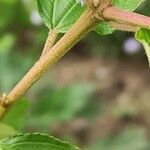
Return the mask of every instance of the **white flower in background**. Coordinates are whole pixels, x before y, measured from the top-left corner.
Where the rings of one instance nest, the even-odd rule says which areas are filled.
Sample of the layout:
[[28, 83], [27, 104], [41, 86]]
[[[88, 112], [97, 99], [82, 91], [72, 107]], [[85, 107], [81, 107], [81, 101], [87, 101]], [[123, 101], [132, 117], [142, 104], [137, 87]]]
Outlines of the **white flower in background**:
[[124, 41], [123, 46], [123, 50], [126, 54], [130, 54], [130, 55], [138, 53], [141, 49], [143, 47], [141, 45], [135, 38], [131, 37], [132, 38], [128, 38], [128, 39]]
[[81, 3], [82, 7], [85, 3], [85, 0], [76, 0], [77, 3]]
[[42, 24], [42, 20], [37, 10], [33, 10], [31, 13], [30, 19], [33, 25], [41, 25]]

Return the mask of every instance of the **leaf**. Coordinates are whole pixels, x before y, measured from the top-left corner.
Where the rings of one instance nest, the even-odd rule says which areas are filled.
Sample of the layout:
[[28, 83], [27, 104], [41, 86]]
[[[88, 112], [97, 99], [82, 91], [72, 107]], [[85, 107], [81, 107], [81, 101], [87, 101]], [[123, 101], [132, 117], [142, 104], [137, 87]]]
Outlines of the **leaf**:
[[17, 134], [17, 131], [13, 128], [12, 127], [2, 123], [0, 123], [0, 139], [7, 138], [5, 137], [11, 136]]
[[100, 24], [96, 26], [95, 31], [101, 35], [104, 35], [111, 34], [115, 31], [114, 30], [111, 26], [111, 25], [106, 22], [104, 22], [100, 23]]
[[136, 32], [135, 36], [138, 41], [142, 43], [145, 49], [146, 54], [148, 58], [149, 64], [150, 66], [150, 30], [142, 28], [140, 30]]
[[85, 8], [80, 6], [80, 4], [76, 3], [76, 0], [37, 0], [38, 7], [39, 13], [41, 16], [43, 20], [43, 21], [49, 29], [54, 29], [54, 28], [60, 33], [65, 33], [75, 22], [80, 16], [83, 12]]
[[26, 120], [28, 110], [29, 102], [25, 99], [21, 99], [23, 100], [19, 100], [17, 104], [14, 105], [4, 117], [2, 121], [3, 122], [7, 124], [12, 126], [13, 127], [18, 130], [20, 130], [24, 127]]
[[[48, 28], [52, 30], [53, 29], [55, 28], [59, 33], [65, 33], [75, 22], [81, 15], [85, 9], [86, 8], [82, 7], [77, 3], [76, 4], [76, 0], [62, 0], [64, 1], [56, 0], [37, 0], [39, 12], [44, 22]], [[121, 8], [132, 11], [140, 5], [144, 0], [113, 0], [114, 5], [115, 5]], [[107, 22], [102, 22], [104, 23], [99, 24], [94, 30], [100, 34], [101, 35], [111, 34], [115, 31], [114, 30]]]
[[145, 1], [146, 0], [113, 0], [113, 3], [114, 5], [126, 10], [131, 11], [135, 10], [141, 3]]
[[21, 134], [23, 135], [19, 135], [9, 138], [5, 139], [0, 141], [0, 149], [3, 150], [35, 150], [79, 150], [79, 148], [68, 143], [55, 138], [47, 135], [41, 134]]

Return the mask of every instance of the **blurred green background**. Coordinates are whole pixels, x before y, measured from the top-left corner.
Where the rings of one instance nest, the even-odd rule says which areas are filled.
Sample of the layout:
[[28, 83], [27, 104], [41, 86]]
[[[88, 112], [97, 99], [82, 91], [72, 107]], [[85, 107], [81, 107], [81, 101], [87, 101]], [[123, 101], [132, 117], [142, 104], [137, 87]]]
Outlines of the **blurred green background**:
[[[0, 124], [0, 138], [22, 132], [43, 132], [69, 141], [87, 150], [149, 150], [150, 148], [150, 76], [150, 72], [146, 56], [142, 47], [134, 38], [133, 33], [125, 33], [118, 31], [113, 34], [102, 37], [95, 33], [91, 33], [75, 46], [72, 51], [68, 54], [49, 71], [42, 78], [39, 82], [34, 85], [20, 102], [7, 113]], [[45, 40], [47, 36], [48, 30], [42, 23], [37, 11], [36, 0], [0, 0], [0, 90], [1, 94], [9, 92], [23, 76], [40, 56]], [[147, 0], [137, 11], [146, 15], [150, 15], [150, 2]]]

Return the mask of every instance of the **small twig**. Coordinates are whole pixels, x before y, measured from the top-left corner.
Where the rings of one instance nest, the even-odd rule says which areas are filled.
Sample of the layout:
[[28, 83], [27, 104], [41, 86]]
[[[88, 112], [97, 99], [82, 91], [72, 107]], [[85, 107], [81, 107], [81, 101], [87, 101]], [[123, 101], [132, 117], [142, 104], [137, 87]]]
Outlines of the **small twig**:
[[1, 119], [6, 110], [6, 107], [4, 102], [6, 99], [6, 94], [2, 94], [4, 95], [0, 96], [0, 117]]
[[63, 56], [82, 38], [94, 28], [97, 23], [97, 19], [94, 17], [93, 12], [92, 10], [86, 10], [83, 14], [70, 30], [51, 48], [51, 50], [48, 49], [46, 50], [47, 52], [44, 56], [40, 58], [40, 60], [35, 63], [35, 64], [31, 69], [24, 77], [16, 86], [7, 96], [7, 98], [4, 102], [6, 106], [10, 106], [11, 105], [15, 102], [23, 95], [24, 95], [27, 90], [39, 79], [48, 68], [52, 66]]
[[42, 52], [41, 57], [43, 57], [48, 51], [49, 50], [53, 47], [56, 41], [57, 36], [58, 34], [56, 30], [54, 29], [55, 30], [50, 30], [50, 31], [47, 38], [44, 48]]
[[130, 12], [123, 10], [120, 9], [112, 6], [113, 7], [110, 7], [104, 10], [103, 13], [104, 18], [109, 19], [107, 20], [112, 20], [118, 22], [118, 21], [125, 22], [125, 23], [141, 27], [146, 28], [150, 28], [150, 17], [139, 14], [132, 12]]
[[4, 114], [6, 110], [6, 108], [5, 108], [0, 105], [0, 117], [1, 119]]

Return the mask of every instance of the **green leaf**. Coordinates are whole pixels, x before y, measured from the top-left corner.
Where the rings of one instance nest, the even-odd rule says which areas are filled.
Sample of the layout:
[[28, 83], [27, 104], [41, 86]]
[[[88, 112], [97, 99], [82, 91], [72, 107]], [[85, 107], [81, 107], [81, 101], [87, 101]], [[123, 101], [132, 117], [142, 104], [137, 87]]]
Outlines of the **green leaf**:
[[[75, 22], [83, 12], [85, 9], [86, 8], [82, 7], [77, 3], [76, 4], [76, 0], [62, 0], [64, 1], [56, 0], [37, 0], [39, 12], [44, 22], [49, 29], [54, 29], [54, 28], [60, 33], [65, 33]], [[135, 10], [144, 0], [113, 0], [113, 3], [114, 5], [126, 10], [131, 11]], [[103, 35], [109, 34], [113, 33], [114, 29], [106, 22], [102, 22], [104, 23], [99, 24], [94, 30], [100, 34]]]
[[32, 150], [79, 150], [79, 148], [68, 143], [55, 138], [47, 135], [41, 134], [24, 134], [20, 135], [5, 139], [0, 141], [0, 150]]
[[[76, 0], [62, 0], [64, 1], [56, 0], [37, 0], [38, 5], [39, 13], [41, 16], [43, 20], [43, 21], [48, 28], [52, 30], [55, 29], [60, 33], [65, 33], [75, 22], [81, 15], [84, 12], [85, 8], [86, 7], [81, 7], [80, 4], [76, 3]], [[101, 23], [103, 24], [99, 24], [96, 28], [95, 31], [102, 35], [109, 34], [113, 32], [114, 31], [110, 26], [110, 25], [106, 23]]]
[[145, 1], [146, 0], [113, 0], [113, 3], [114, 5], [126, 10], [131, 11], [135, 10], [141, 3]]
[[112, 34], [114, 30], [111, 26], [111, 25], [106, 22], [104, 22], [100, 23], [100, 24], [96, 26], [95, 31], [101, 35], [103, 35]]
[[21, 99], [23, 100], [19, 100], [17, 104], [14, 105], [4, 117], [2, 121], [3, 122], [7, 124], [12, 126], [13, 127], [18, 130], [21, 130], [24, 126], [26, 121], [28, 109], [29, 107], [29, 102], [25, 99]]
[[146, 54], [148, 58], [149, 64], [150, 66], [150, 30], [142, 28], [140, 30], [136, 32], [135, 36], [138, 41], [142, 43], [145, 49]]
[[17, 131], [13, 128], [12, 127], [2, 123], [0, 123], [0, 139], [7, 138], [5, 137], [11, 136], [17, 134]]
[[41, 16], [44, 22], [49, 29], [54, 29], [54, 28], [60, 33], [65, 33], [75, 22], [83, 12], [85, 8], [80, 6], [80, 4], [76, 3], [76, 0], [37, 0], [38, 5], [39, 13]]

